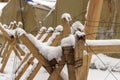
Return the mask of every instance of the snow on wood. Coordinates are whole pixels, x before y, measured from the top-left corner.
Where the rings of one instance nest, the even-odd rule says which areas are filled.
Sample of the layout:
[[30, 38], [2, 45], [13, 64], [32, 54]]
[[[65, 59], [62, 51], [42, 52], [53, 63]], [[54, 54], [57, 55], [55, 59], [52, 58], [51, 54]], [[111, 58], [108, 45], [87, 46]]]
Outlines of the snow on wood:
[[118, 39], [111, 39], [109, 40], [86, 40], [86, 45], [89, 46], [93, 46], [102, 45], [100, 46], [104, 45], [102, 46], [107, 45], [120, 45], [120, 40]]
[[0, 16], [1, 16], [3, 8], [8, 4], [4, 2], [0, 2]]
[[67, 37], [62, 39], [61, 42], [61, 46], [75, 46], [75, 36], [74, 35], [70, 35]]
[[60, 46], [57, 47], [49, 46], [46, 45], [37, 40], [33, 35], [30, 34], [26, 36], [28, 36], [28, 37], [31, 41], [36, 47], [39, 51], [47, 60], [51, 60], [55, 58], [57, 61], [61, 60], [62, 52], [62, 50]]
[[71, 31], [73, 35], [75, 32], [75, 31], [80, 30], [80, 31], [84, 31], [85, 26], [84, 28], [83, 23], [82, 25], [80, 21], [77, 21], [73, 23], [71, 27]]
[[33, 2], [30, 1], [30, 2], [27, 3], [34, 5], [33, 6], [39, 5], [48, 7], [52, 9], [55, 7], [56, 1], [51, 1], [39, 0], [32, 0]]
[[51, 27], [49, 27], [45, 34], [41, 37], [40, 41], [43, 42], [48, 35], [50, 33], [54, 31], [55, 30]]
[[72, 20], [71, 15], [68, 13], [64, 13], [63, 15], [62, 13], [61, 19], [66, 19], [68, 22]]
[[58, 25], [55, 30], [55, 32], [59, 32], [63, 31], [63, 26], [62, 25]]

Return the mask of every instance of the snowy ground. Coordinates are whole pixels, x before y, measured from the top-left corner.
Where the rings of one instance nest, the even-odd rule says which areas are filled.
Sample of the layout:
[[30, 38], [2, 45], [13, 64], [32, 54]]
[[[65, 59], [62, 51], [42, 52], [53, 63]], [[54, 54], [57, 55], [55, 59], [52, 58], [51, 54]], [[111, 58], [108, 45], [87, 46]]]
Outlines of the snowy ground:
[[[100, 70], [101, 63], [94, 63], [100, 66], [99, 67], [98, 69], [90, 69], [88, 77], [88, 80], [120, 80], [120, 71], [116, 72], [112, 72], [108, 71], [111, 69], [107, 70], [102, 71], [104, 70]], [[14, 62], [15, 64], [15, 59], [14, 55], [11, 55], [11, 59], [10, 57], [8, 64], [7, 62], [7, 65], [5, 69], [5, 72], [4, 73], [0, 73], [0, 80], [14, 80], [14, 76], [15, 76], [13, 73], [15, 66], [13, 63]], [[48, 80], [46, 79], [50, 76], [49, 75], [44, 68], [41, 68], [39, 71], [39, 73], [37, 75], [34, 79], [35, 80], [44, 80], [42, 79], [46, 80]], [[119, 60], [120, 62], [120, 59], [116, 59], [105, 56], [101, 54], [99, 56], [100, 58], [104, 58], [103, 62], [106, 64], [106, 60], [105, 60], [106, 58], [108, 63], [109, 61], [109, 65], [112, 64], [114, 64], [114, 66], [117, 61], [117, 64]], [[93, 60], [96, 60], [98, 62], [95, 56], [95, 54], [92, 59], [92, 62], [96, 62]], [[22, 80], [26, 80], [24, 79], [19, 79]], [[120, 66], [119, 63], [118, 66]], [[0, 60], [1, 62], [1, 57]], [[109, 67], [111, 67], [110, 65]]]

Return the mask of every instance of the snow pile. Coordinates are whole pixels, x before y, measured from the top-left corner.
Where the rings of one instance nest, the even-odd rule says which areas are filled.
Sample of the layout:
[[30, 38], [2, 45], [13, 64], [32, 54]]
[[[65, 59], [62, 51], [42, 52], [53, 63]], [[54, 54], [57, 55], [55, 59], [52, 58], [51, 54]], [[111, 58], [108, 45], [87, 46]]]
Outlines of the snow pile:
[[71, 15], [68, 13], [64, 13], [63, 15], [62, 13], [61, 19], [66, 19], [68, 22], [72, 20]]
[[106, 40], [86, 40], [86, 44], [89, 46], [93, 46], [102, 45], [120, 45], [120, 40], [119, 39], [115, 39], [109, 40], [110, 39]]
[[63, 26], [62, 25], [58, 25], [55, 30], [55, 32], [59, 32], [63, 31]]
[[34, 5], [32, 6], [36, 5], [39, 5], [48, 7], [52, 9], [55, 7], [56, 1], [52, 1], [44, 0], [32, 0], [32, 2], [30, 1], [28, 1], [28, 3]]
[[75, 36], [74, 35], [70, 35], [67, 37], [62, 39], [61, 42], [61, 46], [75, 46]]
[[116, 59], [116, 58], [109, 57], [103, 54], [99, 54], [97, 55], [93, 55], [92, 58], [90, 68], [95, 69], [105, 70], [109, 69], [111, 71], [115, 71], [120, 72], [120, 59]]
[[[15, 24], [14, 22], [11, 22], [9, 26], [5, 24], [2, 25], [1, 23], [0, 26], [3, 30], [7, 32], [9, 36], [17, 37], [16, 36], [17, 33], [17, 36], [21, 36], [22, 34], [26, 34], [26, 32], [21, 28], [17, 28], [12, 30], [12, 29], [9, 28], [13, 28]], [[20, 21], [17, 25], [16, 23], [16, 27], [18, 25], [22, 25], [22, 23]], [[1, 33], [2, 35], [2, 30]]]
[[48, 46], [42, 43], [33, 36], [33, 35], [30, 34], [26, 36], [28, 36], [28, 37], [36, 47], [39, 51], [46, 59], [50, 61], [51, 60], [55, 58], [58, 62], [59, 60], [60, 62], [62, 54], [62, 50], [60, 46], [56, 47], [50, 46]]
[[47, 28], [43, 26], [39, 31], [37, 35], [36, 34], [36, 38], [40, 38], [39, 37], [42, 33], [46, 32]]
[[48, 35], [49, 34], [55, 30], [51, 27], [49, 27], [45, 34], [41, 37], [40, 42], [43, 42]]
[[82, 25], [80, 21], [77, 21], [73, 23], [71, 27], [71, 31], [73, 35], [77, 30], [78, 30], [82, 32], [83, 32], [85, 27]]
[[48, 40], [48, 41], [44, 43], [47, 45], [53, 44], [52, 43], [59, 34], [60, 36], [60, 34], [63, 30], [63, 26], [59, 25], [55, 28], [55, 30], [52, 35]]
[[4, 2], [5, 3], [1, 2], [0, 3], [0, 17], [2, 13], [2, 9], [8, 4]]

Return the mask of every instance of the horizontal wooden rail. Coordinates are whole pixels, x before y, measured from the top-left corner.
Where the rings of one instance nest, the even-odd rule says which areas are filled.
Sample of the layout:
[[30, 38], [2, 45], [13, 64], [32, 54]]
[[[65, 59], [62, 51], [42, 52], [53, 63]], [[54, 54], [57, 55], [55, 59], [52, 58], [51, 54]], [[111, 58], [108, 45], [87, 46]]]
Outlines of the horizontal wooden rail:
[[98, 46], [87, 46], [87, 49], [89, 53], [96, 53], [94, 54], [103, 53], [111, 53], [109, 54], [114, 53], [120, 53], [120, 45], [102, 45]]

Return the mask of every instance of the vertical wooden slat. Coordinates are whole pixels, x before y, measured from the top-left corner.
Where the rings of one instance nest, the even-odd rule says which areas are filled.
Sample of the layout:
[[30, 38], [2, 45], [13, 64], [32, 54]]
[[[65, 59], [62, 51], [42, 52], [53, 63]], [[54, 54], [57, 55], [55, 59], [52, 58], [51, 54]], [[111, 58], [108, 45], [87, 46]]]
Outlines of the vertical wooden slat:
[[84, 65], [83, 67], [83, 52], [85, 48], [84, 42], [84, 38], [80, 37], [82, 38], [80, 38], [76, 36], [75, 50], [75, 55], [74, 53], [75, 61], [75, 70], [76, 76], [76, 80], [86, 80], [87, 76], [86, 78], [86, 70]]
[[62, 79], [59, 78], [60, 74], [60, 73], [62, 70], [65, 64], [65, 59], [63, 55], [62, 58], [58, 65], [59, 67], [55, 69], [54, 70], [50, 75], [51, 76], [47, 79], [50, 80], [64, 80], [61, 78]]
[[[87, 14], [88, 12], [87, 17], [85, 24], [85, 30], [86, 34], [90, 34], [86, 36], [86, 39], [96, 39], [96, 32], [97, 34], [99, 24], [101, 12], [103, 3], [103, 0], [90, 0], [89, 7], [88, 6], [88, 10]], [[88, 70], [86, 71], [87, 73], [88, 74], [90, 64], [91, 60], [92, 53], [88, 53], [88, 57], [86, 56], [84, 56], [83, 61], [83, 63], [84, 61], [83, 66], [87, 68], [84, 70]], [[83, 77], [87, 77], [87, 75], [85, 76]], [[82, 80], [86, 80], [88, 79], [84, 79]], [[93, 34], [95, 35], [92, 35]]]
[[63, 37], [67, 37], [71, 32], [70, 27], [70, 22], [68, 21], [64, 18], [62, 20], [63, 32]]

